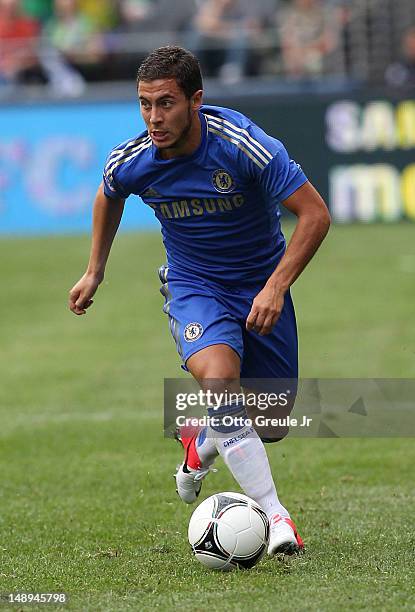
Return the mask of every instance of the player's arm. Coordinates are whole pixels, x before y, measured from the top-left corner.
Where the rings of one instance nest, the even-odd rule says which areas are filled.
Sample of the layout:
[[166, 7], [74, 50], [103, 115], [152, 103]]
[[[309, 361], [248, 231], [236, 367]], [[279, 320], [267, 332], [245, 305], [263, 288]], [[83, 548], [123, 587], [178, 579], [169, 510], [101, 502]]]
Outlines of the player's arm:
[[104, 277], [105, 267], [109, 256], [110, 250], [122, 216], [124, 207], [124, 199], [118, 198], [109, 198], [104, 194], [103, 184], [101, 184], [96, 195], [93, 207], [93, 218], [92, 241], [89, 261], [86, 272], [70, 291], [69, 296], [69, 307], [72, 312], [77, 315], [85, 314], [86, 310], [93, 302], [92, 298]]
[[318, 249], [328, 231], [330, 224], [330, 215], [324, 201], [310, 182], [307, 182], [281, 203], [289, 210], [297, 216], [298, 220], [293, 234], [284, 255], [263, 289], [254, 299], [246, 324], [246, 329], [255, 331], [262, 335], [269, 334], [280, 316], [284, 303], [284, 297], [286, 292], [302, 272]]

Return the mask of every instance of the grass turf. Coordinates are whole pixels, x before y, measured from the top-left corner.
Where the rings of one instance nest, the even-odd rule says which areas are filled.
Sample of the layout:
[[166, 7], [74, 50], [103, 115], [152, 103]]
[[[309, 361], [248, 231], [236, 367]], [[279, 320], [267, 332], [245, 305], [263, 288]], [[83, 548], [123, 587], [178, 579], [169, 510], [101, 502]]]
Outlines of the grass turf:
[[[89, 240], [83, 237], [2, 240], [0, 244], [2, 347], [0, 358], [0, 534], [0, 593], [21, 591], [66, 592], [71, 598], [64, 610], [119, 611], [179, 608], [184, 611], [257, 609], [262, 610], [395, 610], [415, 608], [413, 559], [414, 535], [413, 441], [409, 439], [291, 439], [268, 449], [282, 500], [291, 511], [306, 541], [307, 555], [291, 560], [264, 560], [250, 572], [210, 573], [192, 559], [186, 540], [187, 523], [192, 509], [178, 502], [171, 477], [180, 456], [179, 448], [162, 436], [162, 378], [182, 375], [161, 307], [156, 268], [164, 259], [158, 236], [150, 234], [119, 235], [105, 280], [87, 317], [76, 318], [66, 311], [66, 293], [85, 265]], [[302, 376], [353, 377], [411, 377], [415, 376], [414, 283], [413, 225], [335, 227], [316, 259], [293, 288], [300, 330]], [[218, 472], [205, 481], [203, 494], [238, 489], [222, 463]]]

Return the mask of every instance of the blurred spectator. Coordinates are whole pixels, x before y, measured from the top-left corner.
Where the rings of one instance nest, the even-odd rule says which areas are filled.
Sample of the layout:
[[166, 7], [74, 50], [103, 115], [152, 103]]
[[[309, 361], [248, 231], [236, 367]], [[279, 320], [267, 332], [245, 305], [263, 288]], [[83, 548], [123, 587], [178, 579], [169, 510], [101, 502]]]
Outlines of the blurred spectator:
[[80, 12], [87, 16], [89, 20], [98, 31], [106, 31], [117, 26], [117, 3], [112, 0], [79, 0], [79, 8]]
[[0, 83], [45, 83], [47, 79], [39, 62], [38, 56], [39, 24], [34, 20], [24, 15], [21, 7], [20, 0], [0, 0]]
[[190, 31], [192, 27], [192, 22], [196, 12], [199, 0], [181, 0], [174, 5], [174, 10], [172, 10], [172, 4], [171, 0], [153, 0], [155, 3], [155, 10], [153, 27], [153, 31], [157, 31], [165, 33], [169, 33], [170, 40], [161, 42], [164, 44], [168, 43], [173, 44], [179, 42], [176, 36], [181, 33]]
[[202, 0], [194, 21], [194, 45], [195, 51], [201, 62], [204, 71], [207, 76], [218, 76], [224, 81], [230, 84], [239, 81], [245, 72], [250, 45], [250, 38], [253, 34], [256, 23], [247, 13], [242, 0]]
[[[115, 36], [109, 36], [108, 42], [113, 55], [109, 66], [108, 77], [112, 80], [134, 79], [139, 65], [146, 55], [147, 48], [159, 46], [155, 37], [151, 35], [155, 13], [155, 0], [118, 0], [118, 24], [114, 31]], [[154, 30], [157, 34], [157, 25]]]
[[119, 10], [121, 22], [121, 30], [125, 32], [137, 32], [147, 30], [151, 20], [155, 13], [155, 4], [154, 0], [120, 0], [119, 5]]
[[[172, 7], [172, 0], [119, 0], [120, 27], [117, 29], [125, 32], [143, 32], [150, 36], [154, 46], [168, 44], [174, 42], [175, 36], [178, 32], [186, 31], [190, 28], [197, 4], [197, 0], [181, 0]], [[171, 40], [166, 40], [165, 34]], [[151, 45], [146, 51], [150, 49]]]
[[44, 22], [51, 17], [53, 8], [53, 0], [22, 0], [22, 8], [25, 15], [34, 19], [40, 22]]
[[338, 10], [332, 6], [324, 4], [321, 0], [294, 0], [289, 6], [280, 10], [277, 15], [284, 72], [288, 77], [297, 78], [312, 77], [321, 75], [325, 72], [332, 72], [336, 67], [330, 66], [331, 54], [338, 46], [340, 38], [340, 18]]
[[181, 0], [172, 6], [171, 0], [119, 0], [118, 6], [119, 14], [119, 24], [115, 31], [116, 36], [106, 37], [114, 55], [110, 67], [111, 73], [110, 77], [116, 79], [126, 79], [135, 78], [138, 66], [142, 60], [152, 48], [168, 44], [181, 44], [186, 47], [189, 41], [183, 36], [192, 23], [192, 18], [196, 10], [196, 0]]
[[270, 25], [271, 22], [279, 3], [279, 0], [257, 0], [254, 2], [251, 0], [242, 0], [243, 9], [246, 15], [250, 18], [258, 21], [262, 25]]
[[254, 2], [251, 0], [241, 0], [241, 2], [250, 34], [249, 38], [250, 48], [245, 68], [245, 72], [249, 75], [259, 75], [265, 67], [270, 57], [275, 56], [278, 51], [278, 42], [275, 37], [274, 26], [275, 15], [281, 0], [257, 0]]
[[54, 0], [54, 15], [46, 24], [43, 32], [44, 44], [51, 47], [60, 52], [62, 56], [69, 65], [77, 70], [88, 80], [94, 81], [102, 78], [99, 64], [103, 59], [104, 53], [102, 40], [97, 29], [87, 16], [79, 11], [78, 0]]
[[274, 74], [273, 68], [276, 58], [279, 54], [279, 46], [277, 37], [275, 35], [275, 15], [282, 0], [257, 0], [254, 2], [251, 0], [241, 0], [244, 13], [250, 28], [250, 48], [244, 72], [250, 76], [256, 76], [262, 74]]
[[415, 27], [411, 27], [403, 36], [402, 45], [402, 57], [401, 61], [391, 64], [386, 71], [385, 78], [389, 85], [399, 87], [406, 86], [415, 87]]

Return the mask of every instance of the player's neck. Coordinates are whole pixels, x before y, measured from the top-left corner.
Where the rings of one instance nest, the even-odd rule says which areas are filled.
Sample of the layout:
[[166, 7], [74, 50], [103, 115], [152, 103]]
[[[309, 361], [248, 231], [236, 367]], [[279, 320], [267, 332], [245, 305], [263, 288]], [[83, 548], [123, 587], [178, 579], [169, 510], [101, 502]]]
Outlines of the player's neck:
[[178, 157], [192, 155], [197, 150], [200, 145], [202, 136], [201, 125], [199, 113], [195, 113], [190, 128], [182, 142], [178, 142], [175, 146], [161, 150], [159, 150], [159, 154], [162, 159], [170, 159]]

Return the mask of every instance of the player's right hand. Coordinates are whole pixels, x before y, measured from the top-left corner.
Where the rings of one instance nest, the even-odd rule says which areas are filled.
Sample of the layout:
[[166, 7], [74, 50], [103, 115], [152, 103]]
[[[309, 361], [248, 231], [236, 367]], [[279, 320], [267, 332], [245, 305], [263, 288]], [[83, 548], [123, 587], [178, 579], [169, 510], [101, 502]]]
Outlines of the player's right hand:
[[92, 298], [96, 291], [101, 281], [102, 280], [92, 274], [85, 273], [69, 292], [69, 308], [75, 315], [82, 315], [86, 313], [86, 309], [90, 307], [93, 303]]

